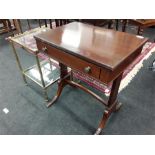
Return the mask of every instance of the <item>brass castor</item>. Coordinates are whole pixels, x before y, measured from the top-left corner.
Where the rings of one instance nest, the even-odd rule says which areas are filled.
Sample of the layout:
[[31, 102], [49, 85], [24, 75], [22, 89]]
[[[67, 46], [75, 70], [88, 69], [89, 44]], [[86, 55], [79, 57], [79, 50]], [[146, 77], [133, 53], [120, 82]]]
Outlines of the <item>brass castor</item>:
[[100, 129], [99, 127], [94, 134], [95, 135], [101, 135], [102, 131], [101, 127]]
[[121, 102], [118, 102], [115, 108], [115, 111], [113, 112], [116, 112], [121, 108], [122, 104]]

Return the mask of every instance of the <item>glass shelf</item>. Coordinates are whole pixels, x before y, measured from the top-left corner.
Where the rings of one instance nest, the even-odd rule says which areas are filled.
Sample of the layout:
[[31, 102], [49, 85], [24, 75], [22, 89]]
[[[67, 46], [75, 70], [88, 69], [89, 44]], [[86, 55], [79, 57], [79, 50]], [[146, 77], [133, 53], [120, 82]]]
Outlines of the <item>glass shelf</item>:
[[[16, 60], [19, 68], [22, 74], [23, 79], [26, 84], [27, 84], [27, 81], [25, 77], [29, 78], [30, 79], [37, 84], [43, 89], [44, 89], [43, 94], [46, 102], [49, 100], [46, 87], [47, 88], [58, 80], [60, 75], [59, 66], [58, 62], [56, 62], [52, 60], [46, 55], [38, 51], [36, 42], [34, 38], [34, 35], [50, 30], [49, 29], [48, 27], [41, 27], [33, 29], [32, 29], [25, 32], [21, 34], [16, 35], [13, 37], [11, 37], [7, 38], [10, 43], [11, 43]], [[30, 53], [34, 56], [36, 57], [36, 65], [30, 67], [26, 69], [23, 69], [22, 64], [16, 50], [16, 47], [22, 47], [26, 52]], [[42, 74], [39, 72], [39, 68], [37, 67], [40, 67]], [[40, 61], [40, 59], [42, 60], [44, 61]]]
[[[49, 61], [45, 60], [41, 62], [40, 63], [42, 72], [45, 85], [46, 88], [55, 82], [59, 79], [59, 74], [60, 76], [59, 72], [60, 72], [58, 67], [54, 67], [56, 66], [52, 64], [52, 62], [50, 63]], [[32, 80], [42, 87], [43, 87], [40, 74], [38, 69], [37, 65], [35, 65], [29, 68], [24, 71], [24, 74]]]

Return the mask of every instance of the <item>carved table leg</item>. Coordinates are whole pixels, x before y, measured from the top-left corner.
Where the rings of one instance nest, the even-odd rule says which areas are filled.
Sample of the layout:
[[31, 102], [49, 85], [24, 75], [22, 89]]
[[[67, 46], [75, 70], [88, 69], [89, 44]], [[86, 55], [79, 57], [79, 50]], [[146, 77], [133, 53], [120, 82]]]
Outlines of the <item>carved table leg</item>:
[[117, 97], [118, 91], [122, 77], [122, 74], [118, 76], [113, 82], [113, 83], [110, 95], [108, 102], [107, 107], [103, 114], [103, 116], [99, 124], [99, 126], [95, 133], [95, 135], [97, 135], [101, 134], [102, 130], [105, 126], [106, 123], [112, 112], [116, 112], [120, 108], [122, 104], [117, 101]]
[[95, 135], [97, 135], [101, 134], [102, 130], [103, 129], [105, 125], [107, 120], [108, 120], [110, 113], [110, 111], [106, 110], [105, 110], [103, 114], [103, 116], [98, 128], [95, 133]]
[[61, 94], [62, 91], [64, 87], [67, 83], [65, 80], [68, 78], [69, 78], [67, 68], [67, 66], [66, 66], [61, 63], [59, 63], [60, 69], [60, 81], [58, 81], [58, 88], [57, 93], [52, 100], [53, 101], [50, 101], [47, 105], [47, 107], [49, 107], [54, 104], [57, 99], [58, 99]]
[[47, 105], [47, 107], [49, 107], [55, 103], [55, 102], [59, 97], [60, 96], [63, 89], [66, 84], [67, 84], [65, 80], [62, 80], [58, 82], [58, 88], [57, 93], [52, 100], [53, 101], [50, 101]]

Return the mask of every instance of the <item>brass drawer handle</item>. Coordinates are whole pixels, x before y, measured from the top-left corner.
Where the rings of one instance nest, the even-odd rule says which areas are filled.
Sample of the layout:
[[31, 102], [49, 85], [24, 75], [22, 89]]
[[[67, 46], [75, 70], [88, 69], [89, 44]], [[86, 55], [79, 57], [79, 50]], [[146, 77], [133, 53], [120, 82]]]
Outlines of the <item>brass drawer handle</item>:
[[85, 73], [90, 73], [91, 71], [91, 67], [89, 66], [87, 67], [85, 67], [84, 70]]
[[47, 47], [43, 47], [42, 50], [42, 52], [46, 52], [47, 51]]

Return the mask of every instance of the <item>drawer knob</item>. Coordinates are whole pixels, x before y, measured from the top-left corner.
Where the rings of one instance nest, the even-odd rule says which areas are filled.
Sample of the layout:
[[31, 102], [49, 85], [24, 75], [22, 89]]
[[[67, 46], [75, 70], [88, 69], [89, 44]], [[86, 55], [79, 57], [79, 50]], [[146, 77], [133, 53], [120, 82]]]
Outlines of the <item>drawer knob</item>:
[[48, 51], [47, 50], [47, 47], [43, 47], [42, 50], [44, 52]]
[[85, 67], [84, 70], [85, 73], [90, 73], [91, 71], [91, 67], [89, 66], [87, 67]]

